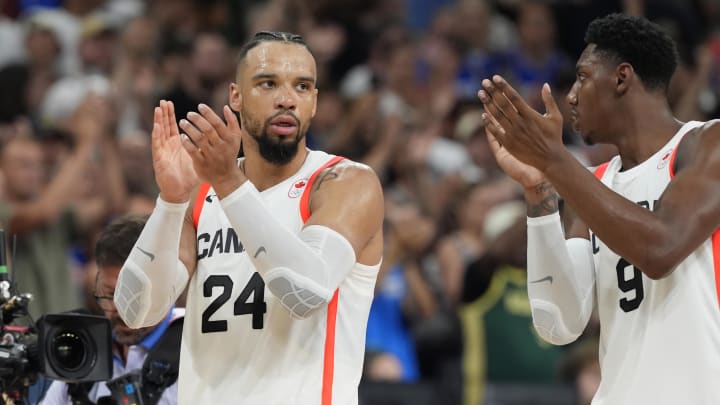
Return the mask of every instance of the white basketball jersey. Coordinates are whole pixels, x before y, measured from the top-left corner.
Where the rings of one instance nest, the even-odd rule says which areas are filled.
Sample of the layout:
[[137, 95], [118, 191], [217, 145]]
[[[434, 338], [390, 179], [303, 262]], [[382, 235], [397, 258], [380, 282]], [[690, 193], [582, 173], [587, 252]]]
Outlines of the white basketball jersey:
[[[718, 296], [720, 285], [720, 231], [716, 232], [688, 257], [666, 278], [653, 281], [607, 247], [601, 240], [591, 233], [596, 270], [597, 303], [601, 325], [600, 347], [601, 383], [592, 405], [720, 405], [720, 307]], [[703, 122], [687, 122], [664, 147], [644, 162], [621, 173], [621, 161], [617, 155], [608, 163], [604, 173], [596, 171], [603, 183], [624, 197], [644, 207], [652, 210], [673, 176], [673, 165], [677, 147], [683, 136]]]
[[[307, 319], [295, 319], [266, 286], [262, 278], [255, 270], [246, 252], [224, 213], [213, 190], [206, 187], [198, 196], [194, 212], [196, 220], [198, 256], [197, 268], [189, 284], [179, 372], [179, 399], [181, 404], [285, 404], [357, 404], [359, 383], [363, 365], [366, 325], [379, 266], [356, 265], [337, 290], [332, 302]], [[300, 232], [309, 214], [308, 204], [309, 190], [315, 177], [323, 168], [340, 160], [323, 152], [310, 151], [301, 169], [288, 179], [260, 193], [269, 210], [286, 226], [294, 232]]]

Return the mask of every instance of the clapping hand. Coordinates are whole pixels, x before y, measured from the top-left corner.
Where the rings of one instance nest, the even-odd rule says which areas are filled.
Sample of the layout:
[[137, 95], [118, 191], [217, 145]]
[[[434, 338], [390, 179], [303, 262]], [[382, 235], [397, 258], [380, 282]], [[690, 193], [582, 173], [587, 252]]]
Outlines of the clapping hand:
[[564, 148], [562, 141], [562, 116], [551, 94], [549, 85], [545, 84], [542, 89], [542, 97], [547, 112], [543, 115], [532, 109], [502, 77], [495, 75], [492, 80], [485, 79], [482, 83], [483, 89], [479, 91], [478, 95], [485, 108], [484, 120], [487, 133], [499, 164], [512, 177], [525, 186], [528, 180], [536, 178], [538, 174], [517, 163], [521, 162], [543, 172], [547, 167]]
[[161, 198], [165, 201], [173, 203], [181, 203], [189, 200], [191, 192], [199, 183], [199, 179], [193, 166], [193, 161], [183, 145], [182, 137], [180, 136], [175, 117], [174, 106], [172, 102], [163, 100], [154, 110], [152, 137], [152, 155], [156, 181], [160, 190]]
[[240, 125], [237, 118], [228, 106], [224, 106], [223, 111], [225, 122], [209, 107], [204, 104], [199, 104], [197, 112], [189, 112], [186, 119], [180, 120], [180, 126], [184, 132], [182, 145], [192, 161], [192, 165], [200, 178], [211, 184], [220, 198], [230, 193], [247, 179], [237, 165], [237, 155], [241, 145]]

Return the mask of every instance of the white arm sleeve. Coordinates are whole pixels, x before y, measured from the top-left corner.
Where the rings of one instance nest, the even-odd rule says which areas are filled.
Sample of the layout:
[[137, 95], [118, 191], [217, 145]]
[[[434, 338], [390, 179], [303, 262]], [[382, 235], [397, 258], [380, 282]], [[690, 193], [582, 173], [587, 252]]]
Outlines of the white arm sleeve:
[[594, 299], [595, 273], [590, 241], [580, 238], [565, 240], [558, 212], [547, 216], [527, 219], [528, 233], [527, 259], [528, 263], [528, 293], [532, 310], [533, 322], [536, 330], [541, 337], [552, 344], [561, 345], [570, 343], [577, 339], [584, 330], [592, 312]]
[[307, 318], [315, 310], [330, 302], [335, 291], [352, 269], [356, 260], [354, 249], [347, 239], [335, 231], [325, 226], [315, 225], [305, 227], [298, 235], [292, 232], [279, 222], [266, 206], [254, 185], [247, 180], [243, 185], [220, 201], [226, 215], [245, 248], [257, 271], [261, 274], [269, 289], [296, 318]]
[[189, 203], [173, 204], [158, 198], [154, 209], [119, 274], [114, 296], [114, 301], [118, 311], [125, 323], [132, 328], [136, 328], [152, 326], [162, 321], [188, 282], [188, 271], [179, 259], [179, 250], [180, 238], [185, 212]]

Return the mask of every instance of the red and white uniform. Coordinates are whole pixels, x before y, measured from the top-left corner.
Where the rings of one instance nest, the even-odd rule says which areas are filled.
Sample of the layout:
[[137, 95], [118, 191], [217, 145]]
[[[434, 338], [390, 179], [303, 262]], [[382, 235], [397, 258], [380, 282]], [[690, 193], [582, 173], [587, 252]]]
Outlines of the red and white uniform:
[[[592, 234], [593, 250], [595, 263], [597, 301], [601, 327], [600, 346], [601, 384], [592, 405], [676, 405], [680, 404], [705, 405], [720, 405], [720, 306], [718, 296], [720, 289], [720, 230], [716, 232], [677, 266], [669, 276], [660, 280], [651, 280], [611, 250]], [[673, 176], [673, 166], [678, 144], [689, 130], [704, 123], [690, 122], [685, 124], [667, 144], [646, 161], [621, 173], [621, 162], [618, 156], [596, 170], [596, 175], [609, 187], [626, 198], [652, 210]]]
[[[307, 319], [296, 319], [267, 288], [253, 266], [241, 240], [235, 234], [212, 189], [204, 188], [198, 196], [194, 212], [197, 232], [198, 250], [197, 268], [189, 284], [181, 353], [179, 384], [179, 399], [181, 404], [318, 404], [357, 404], [359, 383], [363, 365], [366, 325], [379, 266], [367, 266], [357, 263], [338, 289], [329, 305], [318, 310]], [[310, 151], [301, 169], [288, 179], [260, 193], [269, 210], [288, 228], [299, 233], [310, 214], [308, 200], [312, 181], [322, 169], [341, 159], [319, 151]]]

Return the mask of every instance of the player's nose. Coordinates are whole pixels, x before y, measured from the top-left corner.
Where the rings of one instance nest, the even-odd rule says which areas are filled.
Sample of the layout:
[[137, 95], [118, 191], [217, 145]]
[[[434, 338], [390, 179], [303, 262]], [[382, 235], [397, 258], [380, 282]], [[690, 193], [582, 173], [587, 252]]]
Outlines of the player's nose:
[[286, 88], [286, 86], [281, 86], [278, 90], [276, 94], [275, 103], [275, 108], [285, 110], [296, 110], [297, 102], [296, 98], [291, 90]]

